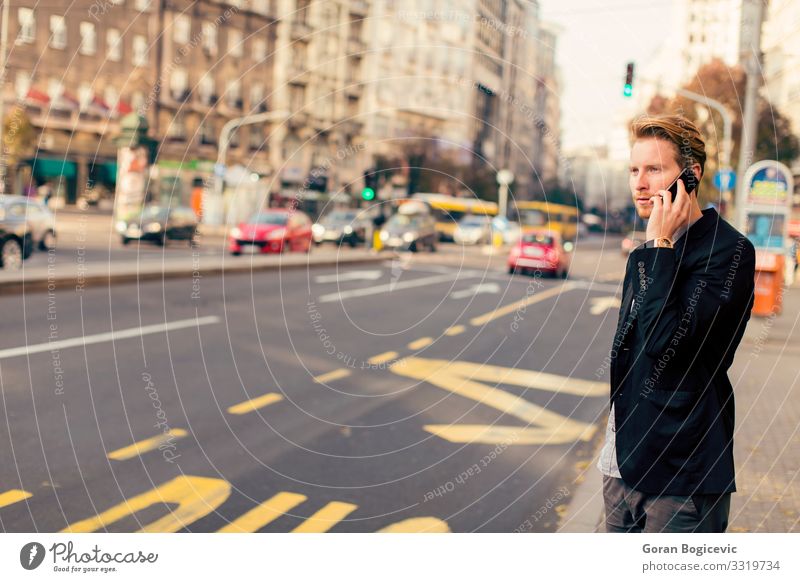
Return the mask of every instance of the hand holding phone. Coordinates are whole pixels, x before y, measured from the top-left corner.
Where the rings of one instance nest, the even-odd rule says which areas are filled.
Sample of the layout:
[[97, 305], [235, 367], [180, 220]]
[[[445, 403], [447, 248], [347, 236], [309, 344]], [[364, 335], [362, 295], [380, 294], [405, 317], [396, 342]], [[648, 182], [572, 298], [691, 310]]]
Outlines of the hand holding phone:
[[698, 181], [693, 171], [689, 168], [684, 168], [684, 169], [668, 188], [667, 190], [671, 193], [673, 203], [674, 202], [678, 192], [678, 179], [682, 180], [687, 194], [690, 194], [698, 188]]

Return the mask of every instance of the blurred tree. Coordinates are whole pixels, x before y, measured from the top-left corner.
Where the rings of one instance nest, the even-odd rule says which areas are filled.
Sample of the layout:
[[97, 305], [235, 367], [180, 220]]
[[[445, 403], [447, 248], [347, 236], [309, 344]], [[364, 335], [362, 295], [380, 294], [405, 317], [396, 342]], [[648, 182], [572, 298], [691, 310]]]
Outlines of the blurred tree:
[[[4, 177], [8, 183], [15, 173], [16, 167], [23, 158], [31, 156], [34, 149], [36, 132], [24, 108], [16, 106], [8, 112], [2, 124], [2, 156], [7, 170]], [[8, 187], [1, 191], [8, 192]]]
[[[746, 82], [746, 75], [740, 66], [730, 67], [718, 58], [700, 68], [694, 78], [683, 88], [721, 102], [732, 115], [732, 143], [731, 164], [735, 168], [738, 160], [742, 126], [742, 114]], [[719, 155], [723, 137], [723, 125], [721, 117], [717, 112], [685, 97], [679, 96], [669, 99], [661, 95], [655, 95], [646, 109], [647, 113], [653, 115], [679, 113], [697, 123], [706, 140], [707, 161], [700, 189], [700, 204], [717, 201], [719, 193], [713, 186], [713, 176], [719, 168]], [[774, 159], [789, 164], [800, 155], [800, 144], [796, 136], [792, 134], [789, 121], [763, 97], [759, 100], [755, 160]]]

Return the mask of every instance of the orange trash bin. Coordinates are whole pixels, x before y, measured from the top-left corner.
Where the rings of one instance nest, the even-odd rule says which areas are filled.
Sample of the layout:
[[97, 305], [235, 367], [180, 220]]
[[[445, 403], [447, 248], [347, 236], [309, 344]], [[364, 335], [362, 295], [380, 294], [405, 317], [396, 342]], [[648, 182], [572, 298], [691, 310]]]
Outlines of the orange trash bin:
[[766, 317], [781, 313], [784, 278], [784, 265], [785, 259], [784, 255], [763, 251], [757, 251], [756, 256], [754, 302], [752, 314], [756, 316]]

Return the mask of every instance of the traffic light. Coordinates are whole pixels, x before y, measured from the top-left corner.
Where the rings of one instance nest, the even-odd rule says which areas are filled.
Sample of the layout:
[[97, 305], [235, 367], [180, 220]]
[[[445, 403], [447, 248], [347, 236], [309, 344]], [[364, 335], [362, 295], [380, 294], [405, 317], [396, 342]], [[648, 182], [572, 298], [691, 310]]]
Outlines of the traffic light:
[[623, 95], [626, 97], [631, 97], [633, 88], [634, 68], [634, 63], [632, 62], [627, 63], [625, 83], [623, 91]]
[[363, 200], [370, 201], [375, 198], [375, 191], [378, 185], [378, 178], [377, 171], [374, 167], [364, 171], [363, 177], [364, 179], [364, 187], [361, 194]]

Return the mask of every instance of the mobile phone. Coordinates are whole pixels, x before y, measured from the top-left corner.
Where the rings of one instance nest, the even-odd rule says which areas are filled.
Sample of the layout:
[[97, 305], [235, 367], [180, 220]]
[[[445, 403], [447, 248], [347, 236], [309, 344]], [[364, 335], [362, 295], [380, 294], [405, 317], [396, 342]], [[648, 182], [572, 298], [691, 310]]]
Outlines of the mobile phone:
[[698, 181], [693, 171], [689, 168], [685, 168], [681, 173], [667, 189], [671, 194], [673, 203], [674, 202], [678, 192], [678, 181], [679, 179], [683, 180], [684, 186], [687, 193], [690, 194], [697, 189]]

